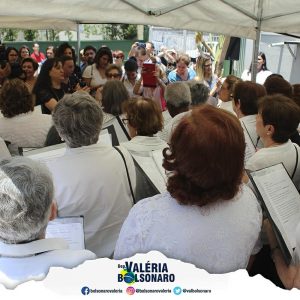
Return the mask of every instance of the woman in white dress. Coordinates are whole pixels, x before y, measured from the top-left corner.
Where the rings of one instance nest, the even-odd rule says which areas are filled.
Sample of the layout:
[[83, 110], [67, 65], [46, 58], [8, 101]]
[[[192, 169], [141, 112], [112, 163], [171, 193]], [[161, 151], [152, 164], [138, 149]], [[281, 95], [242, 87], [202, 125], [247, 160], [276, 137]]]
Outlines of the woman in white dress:
[[246, 267], [253, 251], [261, 228], [262, 216], [259, 204], [253, 192], [246, 186], [242, 184], [245, 145], [243, 131], [238, 120], [232, 115], [227, 112], [208, 105], [203, 105], [194, 109], [183, 118], [173, 133], [170, 143], [170, 148], [163, 151], [164, 159], [163, 167], [170, 172], [167, 185], [167, 192], [140, 201], [132, 208], [122, 227], [114, 255], [116, 259], [129, 257], [137, 253], [146, 253], [152, 250], [160, 251], [168, 257], [191, 263], [211, 273], [225, 273]]

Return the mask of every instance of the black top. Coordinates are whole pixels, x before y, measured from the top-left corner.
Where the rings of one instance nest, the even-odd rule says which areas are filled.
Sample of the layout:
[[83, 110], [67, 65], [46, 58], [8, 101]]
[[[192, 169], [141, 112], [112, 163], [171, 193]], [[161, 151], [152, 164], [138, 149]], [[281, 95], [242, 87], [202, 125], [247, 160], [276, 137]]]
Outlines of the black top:
[[46, 103], [52, 99], [52, 98], [58, 101], [63, 98], [63, 97], [65, 94], [64, 90], [61, 88], [60, 89], [50, 88], [50, 89], [38, 91], [36, 95], [36, 105], [41, 105], [43, 115], [44, 114], [51, 114], [51, 111], [45, 106], [45, 102]]

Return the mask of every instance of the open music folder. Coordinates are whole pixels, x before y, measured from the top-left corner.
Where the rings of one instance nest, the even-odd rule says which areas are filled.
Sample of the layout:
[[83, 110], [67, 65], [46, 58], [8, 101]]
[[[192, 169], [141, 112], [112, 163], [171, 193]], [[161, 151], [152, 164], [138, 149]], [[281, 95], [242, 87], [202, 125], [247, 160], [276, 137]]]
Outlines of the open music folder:
[[61, 238], [68, 242], [69, 248], [73, 250], [80, 250], [85, 249], [84, 228], [84, 219], [82, 215], [77, 217], [59, 217], [49, 222], [46, 231], [46, 238]]
[[295, 263], [296, 235], [296, 228], [300, 221], [300, 197], [299, 193], [282, 163], [255, 171], [251, 171], [247, 170], [247, 173], [262, 202], [262, 204], [271, 223], [279, 245], [281, 249], [285, 260], [287, 264]]

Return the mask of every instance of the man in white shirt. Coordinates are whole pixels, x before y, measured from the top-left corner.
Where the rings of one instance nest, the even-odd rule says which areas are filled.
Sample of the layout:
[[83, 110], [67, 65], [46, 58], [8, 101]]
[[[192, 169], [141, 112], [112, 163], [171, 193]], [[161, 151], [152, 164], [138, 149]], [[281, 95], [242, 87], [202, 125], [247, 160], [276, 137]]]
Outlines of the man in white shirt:
[[43, 279], [47, 274], [51, 266], [56, 266], [72, 268], [89, 259], [95, 259], [96, 257], [92, 252], [85, 250], [70, 250], [66, 241], [58, 238], [51, 238], [45, 239], [45, 233], [48, 221], [56, 217], [56, 205], [53, 201], [54, 188], [50, 173], [45, 166], [37, 162], [24, 157], [14, 157], [0, 162], [0, 277], [0, 281], [8, 288], [13, 288], [23, 282], [34, 279], [39, 280]]
[[126, 149], [120, 147], [127, 166], [129, 177], [127, 175], [125, 164], [123, 159], [116, 149], [103, 143], [98, 141], [103, 121], [103, 113], [100, 105], [86, 92], [76, 92], [64, 97], [58, 104], [53, 113], [53, 122], [59, 134], [66, 142], [67, 148], [65, 154], [61, 157], [47, 161], [48, 166], [53, 175], [55, 190], [55, 198], [58, 204], [58, 216], [84, 216], [84, 227], [86, 248], [94, 252], [99, 257], [112, 257], [118, 235], [124, 220], [133, 204], [133, 200], [129, 182], [129, 178], [134, 191], [136, 183], [135, 169], [131, 156]]

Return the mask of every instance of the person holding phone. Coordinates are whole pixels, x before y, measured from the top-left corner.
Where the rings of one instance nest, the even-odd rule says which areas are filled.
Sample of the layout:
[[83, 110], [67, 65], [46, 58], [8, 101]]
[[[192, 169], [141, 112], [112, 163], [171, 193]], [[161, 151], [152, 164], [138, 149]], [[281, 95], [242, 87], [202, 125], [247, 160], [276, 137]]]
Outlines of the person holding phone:
[[156, 102], [162, 111], [165, 110], [166, 106], [164, 98], [164, 93], [166, 85], [167, 78], [165, 77], [164, 73], [156, 63], [156, 59], [154, 57], [150, 57], [151, 63], [143, 63], [141, 75], [141, 78], [137, 81], [133, 90], [133, 93], [137, 95], [141, 95], [146, 98], [149, 98]]

